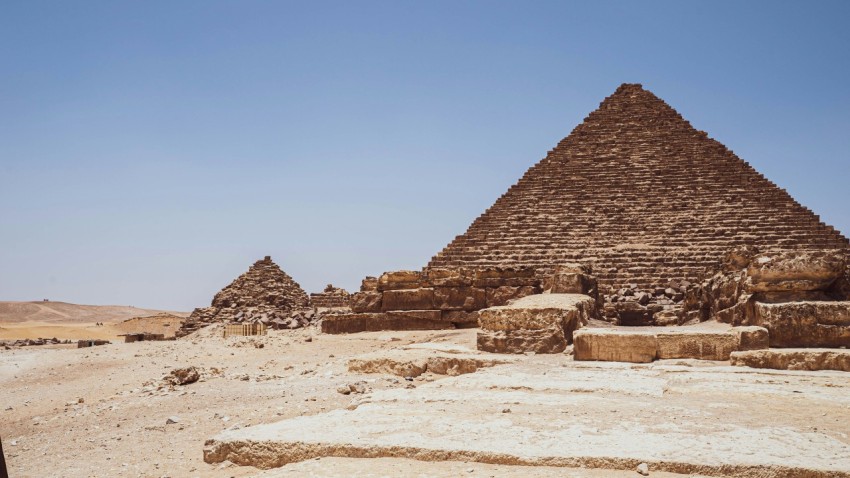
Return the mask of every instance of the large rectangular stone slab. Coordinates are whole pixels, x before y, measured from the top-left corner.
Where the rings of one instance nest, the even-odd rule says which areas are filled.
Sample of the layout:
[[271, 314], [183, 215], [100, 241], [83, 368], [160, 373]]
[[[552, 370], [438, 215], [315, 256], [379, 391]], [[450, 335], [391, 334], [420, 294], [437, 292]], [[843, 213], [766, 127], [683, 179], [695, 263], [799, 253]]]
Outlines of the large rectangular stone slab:
[[831, 370], [850, 372], [850, 350], [842, 349], [814, 349], [776, 349], [732, 352], [731, 357], [731, 365], [782, 370], [804, 370], [808, 371]]
[[451, 323], [443, 321], [440, 311], [425, 310], [427, 311], [401, 311], [378, 313], [329, 314], [323, 316], [321, 327], [323, 333], [334, 334], [389, 330], [433, 330], [454, 328]]
[[577, 294], [539, 294], [520, 298], [507, 305], [488, 308], [480, 311], [478, 321], [481, 328], [477, 337], [477, 345], [479, 350], [498, 353], [561, 353], [572, 340], [572, 333], [588, 321], [596, 302], [588, 296]]
[[382, 301], [382, 307], [383, 311], [428, 310], [435, 309], [435, 298], [434, 289], [430, 288], [415, 288], [417, 289], [394, 290], [390, 290], [383, 292]]
[[682, 358], [693, 359], [723, 361], [728, 360], [731, 353], [738, 348], [738, 335], [732, 331], [691, 331], [686, 329], [667, 332], [657, 332], [657, 359], [678, 359]]
[[850, 346], [850, 301], [823, 302], [817, 301], [801, 301], [788, 303], [755, 303], [756, 323], [764, 327], [769, 331], [771, 347], [833, 347]]
[[645, 332], [637, 330], [632, 330], [599, 328], [578, 330], [573, 334], [574, 344], [573, 352], [575, 360], [586, 361], [607, 361], [641, 363], [647, 363], [655, 360], [657, 353], [657, 339], [654, 332]]

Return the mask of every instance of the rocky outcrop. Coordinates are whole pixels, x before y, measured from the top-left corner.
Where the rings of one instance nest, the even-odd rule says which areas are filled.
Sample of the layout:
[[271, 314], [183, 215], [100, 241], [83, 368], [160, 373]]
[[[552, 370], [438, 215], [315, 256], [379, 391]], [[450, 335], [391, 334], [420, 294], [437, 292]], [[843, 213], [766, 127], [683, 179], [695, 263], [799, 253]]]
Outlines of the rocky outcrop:
[[479, 311], [479, 324], [481, 328], [477, 337], [478, 350], [500, 353], [562, 353], [568, 344], [572, 343], [573, 332], [589, 321], [596, 307], [595, 300], [589, 296], [578, 294], [539, 294], [525, 297], [512, 302], [508, 305], [492, 307]]
[[310, 308], [309, 297], [298, 284], [267, 256], [252, 265], [249, 270], [215, 295], [210, 307], [195, 309], [182, 326], [178, 336], [184, 336], [208, 324], [219, 322], [233, 322], [260, 321], [267, 323], [277, 319], [282, 320], [289, 319], [294, 311]]

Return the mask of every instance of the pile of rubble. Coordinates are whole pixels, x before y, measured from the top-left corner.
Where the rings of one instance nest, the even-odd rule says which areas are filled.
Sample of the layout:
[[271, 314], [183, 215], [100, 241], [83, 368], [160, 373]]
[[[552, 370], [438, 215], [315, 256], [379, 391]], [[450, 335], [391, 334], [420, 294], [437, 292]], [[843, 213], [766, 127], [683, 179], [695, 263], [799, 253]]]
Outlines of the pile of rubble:
[[181, 337], [209, 324], [220, 322], [228, 323], [261, 321], [267, 323], [279, 320], [287, 321], [293, 317], [293, 311], [307, 310], [310, 306], [309, 298], [302, 288], [267, 256], [262, 260], [258, 261], [252, 265], [246, 273], [241, 275], [229, 285], [216, 294], [210, 307], [195, 309], [187, 320], [182, 325], [176, 336]]
[[641, 289], [635, 284], [631, 284], [627, 287], [618, 289], [611, 294], [606, 295], [602, 313], [604, 319], [617, 325], [636, 326], [659, 325], [681, 325], [684, 321], [683, 307], [686, 291], [692, 285], [688, 280], [679, 282], [673, 282], [667, 287], [661, 287], [650, 289]]
[[38, 338], [36, 339], [19, 339], [12, 341], [0, 341], [0, 345], [5, 349], [8, 350], [13, 347], [35, 346], [61, 344], [70, 344], [71, 340], [65, 340], [63, 341], [56, 338]]

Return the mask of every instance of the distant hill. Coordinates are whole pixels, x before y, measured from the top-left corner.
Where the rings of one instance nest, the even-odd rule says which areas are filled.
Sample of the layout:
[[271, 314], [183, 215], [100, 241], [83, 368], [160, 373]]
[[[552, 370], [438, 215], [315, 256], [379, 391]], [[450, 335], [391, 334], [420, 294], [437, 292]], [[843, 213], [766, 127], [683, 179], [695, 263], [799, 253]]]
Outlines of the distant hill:
[[0, 301], [0, 324], [9, 324], [25, 322], [39, 322], [59, 324], [69, 324], [95, 322], [114, 322], [139, 317], [164, 313], [168, 313], [183, 317], [188, 316], [188, 313], [138, 308], [130, 306], [104, 305], [81, 305], [62, 302], [18, 302]]

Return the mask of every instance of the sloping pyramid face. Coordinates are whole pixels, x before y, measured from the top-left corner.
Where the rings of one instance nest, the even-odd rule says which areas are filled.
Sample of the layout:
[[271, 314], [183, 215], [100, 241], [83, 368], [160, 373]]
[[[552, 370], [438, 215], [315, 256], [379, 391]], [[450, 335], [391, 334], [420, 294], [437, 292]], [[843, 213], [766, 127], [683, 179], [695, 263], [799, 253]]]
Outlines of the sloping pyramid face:
[[812, 249], [848, 249], [848, 240], [726, 148], [695, 128], [666, 103], [637, 84], [623, 84], [590, 115], [487, 210], [466, 230], [430, 261], [429, 267], [524, 265], [545, 269], [567, 262], [591, 263], [604, 291], [635, 283], [641, 288], [666, 286], [673, 281], [695, 281], [708, 269], [715, 267], [728, 251], [738, 245], [753, 245], [763, 248]]

